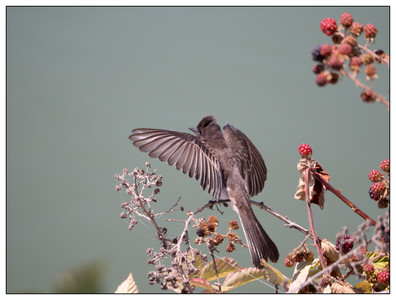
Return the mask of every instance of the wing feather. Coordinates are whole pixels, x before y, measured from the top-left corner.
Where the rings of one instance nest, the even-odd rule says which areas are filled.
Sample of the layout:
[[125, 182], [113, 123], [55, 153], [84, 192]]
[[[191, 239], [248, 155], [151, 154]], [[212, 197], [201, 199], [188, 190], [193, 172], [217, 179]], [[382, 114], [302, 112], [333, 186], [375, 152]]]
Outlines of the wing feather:
[[144, 152], [148, 152], [150, 157], [157, 158], [162, 161], [166, 161], [169, 165], [174, 166], [190, 177], [195, 177], [196, 180], [200, 179], [201, 187], [217, 199], [223, 186], [222, 174], [220, 168], [219, 161], [207, 145], [196, 137], [190, 134], [180, 132], [158, 129], [139, 128], [133, 130], [129, 138], [140, 151]]

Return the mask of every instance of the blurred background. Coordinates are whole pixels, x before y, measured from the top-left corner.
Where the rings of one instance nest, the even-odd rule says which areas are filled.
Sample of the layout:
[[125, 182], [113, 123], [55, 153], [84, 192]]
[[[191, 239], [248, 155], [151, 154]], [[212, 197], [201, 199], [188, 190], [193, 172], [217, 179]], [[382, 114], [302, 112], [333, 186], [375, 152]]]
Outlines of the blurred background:
[[[142, 293], [163, 293], [158, 285], [150, 286], [145, 275], [154, 267], [147, 264], [146, 248], [159, 249], [152, 226], [144, 220], [131, 231], [120, 217], [120, 204], [129, 200], [125, 192], [115, 192], [115, 174], [126, 168], [144, 167], [147, 160], [164, 177], [155, 212], [166, 211], [182, 196], [181, 203], [186, 210], [195, 210], [211, 199], [198, 183], [171, 167], [138, 151], [128, 139], [131, 130], [138, 127], [163, 128], [182, 131], [195, 126], [203, 116], [213, 114], [220, 124], [230, 123], [245, 133], [257, 146], [266, 162], [268, 175], [264, 191], [254, 198], [309, 229], [305, 203], [293, 198], [300, 175], [295, 167], [299, 159], [298, 146], [307, 142], [313, 149], [313, 156], [331, 176], [331, 184], [374, 219], [383, 212], [368, 196], [369, 182], [367, 174], [389, 156], [389, 114], [384, 104], [364, 104], [360, 98], [361, 90], [346, 78], [333, 85], [320, 88], [316, 85], [311, 51], [316, 45], [332, 42], [318, 27], [326, 16], [338, 20], [343, 11], [351, 13], [357, 22], [377, 25], [378, 33], [373, 49], [382, 49], [389, 54], [389, 7], [81, 7], [7, 7], [7, 165], [6, 280], [8, 293], [100, 292], [112, 293], [131, 271]], [[346, 224], [352, 233], [363, 220], [332, 194], [326, 193], [325, 209], [313, 208], [315, 225], [319, 236], [335, 242], [335, 236]], [[284, 257], [305, 238], [299, 231], [285, 228], [282, 222], [267, 213], [254, 208], [265, 230], [278, 245], [281, 257], [276, 266], [290, 279], [293, 269], [284, 268]], [[375, 83], [376, 91], [389, 97], [388, 66], [377, 66], [379, 79]], [[255, 281], [233, 291], [241, 293], [272, 293], [274, 289]], [[251, 265], [248, 249], [239, 248], [231, 255], [243, 268]], [[222, 215], [207, 210], [202, 217], [215, 213], [224, 227], [237, 216], [229, 207]], [[170, 235], [181, 234], [182, 224], [163, 221]], [[162, 218], [186, 219], [183, 213], [174, 213]], [[220, 245], [218, 256], [226, 256], [225, 245]]]

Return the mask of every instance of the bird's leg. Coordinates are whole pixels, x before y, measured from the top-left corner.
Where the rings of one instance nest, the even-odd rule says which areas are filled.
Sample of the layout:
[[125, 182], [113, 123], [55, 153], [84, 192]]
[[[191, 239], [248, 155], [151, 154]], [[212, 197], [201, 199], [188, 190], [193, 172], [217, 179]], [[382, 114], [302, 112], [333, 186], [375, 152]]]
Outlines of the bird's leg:
[[222, 214], [224, 213], [219, 209], [218, 205], [221, 204], [225, 206], [226, 207], [228, 207], [228, 202], [232, 201], [228, 199], [220, 199], [216, 200], [209, 200], [208, 205], [209, 203], [209, 208], [212, 209], [213, 209], [213, 206], [216, 205], [216, 209]]

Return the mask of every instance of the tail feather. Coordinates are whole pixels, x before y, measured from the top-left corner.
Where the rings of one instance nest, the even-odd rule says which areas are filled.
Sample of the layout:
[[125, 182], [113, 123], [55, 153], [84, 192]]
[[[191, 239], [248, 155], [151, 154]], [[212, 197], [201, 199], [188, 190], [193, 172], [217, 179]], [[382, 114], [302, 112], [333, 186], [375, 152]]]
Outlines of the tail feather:
[[260, 268], [260, 261], [263, 257], [267, 262], [269, 258], [273, 262], [277, 262], [279, 258], [279, 252], [275, 244], [268, 235], [263, 228], [259, 222], [254, 214], [252, 208], [249, 209], [239, 210], [239, 215], [242, 226], [248, 245], [251, 257], [254, 265], [258, 268]]

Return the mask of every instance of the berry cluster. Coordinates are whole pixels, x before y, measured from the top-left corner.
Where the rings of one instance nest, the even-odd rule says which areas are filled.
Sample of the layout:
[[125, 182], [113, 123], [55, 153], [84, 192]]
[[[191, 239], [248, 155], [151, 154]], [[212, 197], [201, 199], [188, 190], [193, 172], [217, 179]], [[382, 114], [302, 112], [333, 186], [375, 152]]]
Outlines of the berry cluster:
[[387, 208], [389, 203], [389, 184], [390, 168], [390, 164], [389, 160], [385, 160], [381, 162], [380, 167], [388, 175], [386, 179], [383, 173], [378, 170], [374, 169], [369, 172], [368, 176], [371, 182], [373, 182], [369, 190], [369, 197], [375, 201], [378, 201], [378, 208]]
[[387, 287], [390, 283], [390, 274], [388, 268], [388, 266], [384, 267], [381, 271], [377, 271], [375, 267], [372, 263], [368, 263], [364, 265], [362, 271], [366, 278], [367, 281], [374, 285], [374, 289], [377, 290], [382, 290]]
[[314, 253], [310, 250], [304, 246], [303, 247], [299, 247], [295, 249], [287, 255], [284, 261], [285, 266], [289, 268], [293, 267], [294, 263], [298, 263], [302, 261], [304, 259], [309, 262], [311, 262], [314, 258]]
[[342, 253], [346, 254], [347, 253], [351, 251], [354, 245], [353, 238], [354, 237], [350, 235], [346, 235], [341, 239], [336, 241], [336, 250], [338, 251], [342, 250]]
[[229, 226], [228, 231], [225, 235], [218, 233], [216, 231], [218, 224], [218, 219], [214, 216], [210, 216], [206, 222], [204, 218], [198, 220], [197, 223], [198, 228], [196, 232], [198, 237], [194, 240], [196, 244], [201, 244], [205, 243], [211, 246], [217, 246], [221, 244], [225, 240], [223, 239], [228, 239], [229, 243], [226, 248], [226, 252], [234, 252], [236, 244], [240, 244], [246, 246], [242, 244], [241, 238], [233, 231], [239, 229], [238, 222], [234, 220], [229, 222]]
[[[345, 75], [357, 82], [356, 76], [361, 70], [361, 66], [365, 66], [366, 80], [372, 80], [377, 78], [377, 72], [374, 62], [382, 63], [389, 60], [389, 57], [381, 50], [370, 51], [366, 46], [359, 46], [357, 39], [363, 32], [367, 43], [373, 42], [378, 32], [376, 26], [369, 24], [365, 26], [358, 22], [355, 22], [353, 16], [346, 12], [341, 15], [338, 26], [336, 20], [329, 18], [323, 19], [320, 25], [320, 29], [327, 35], [332, 37], [333, 44], [322, 44], [313, 48], [312, 53], [312, 58], [316, 63], [313, 68], [313, 73], [317, 75], [315, 81], [318, 86], [322, 87], [329, 83], [334, 84], [338, 83], [339, 78]], [[364, 102], [372, 102], [376, 100], [380, 101], [377, 94], [373, 92], [372, 88], [364, 86], [361, 97]], [[349, 73], [345, 66], [349, 65]]]

